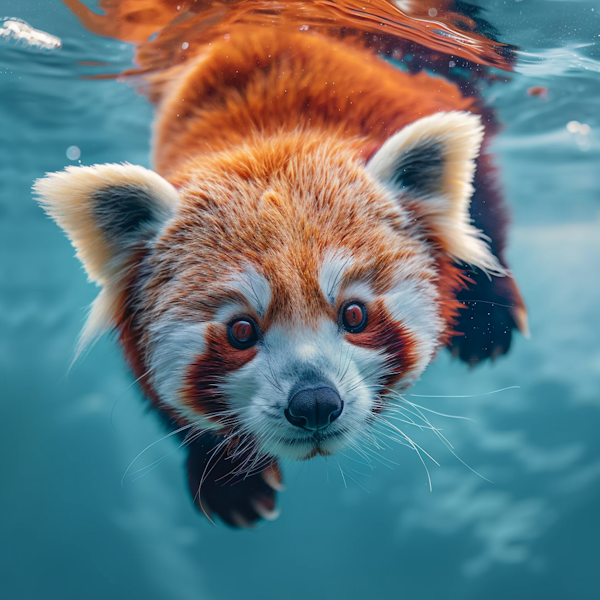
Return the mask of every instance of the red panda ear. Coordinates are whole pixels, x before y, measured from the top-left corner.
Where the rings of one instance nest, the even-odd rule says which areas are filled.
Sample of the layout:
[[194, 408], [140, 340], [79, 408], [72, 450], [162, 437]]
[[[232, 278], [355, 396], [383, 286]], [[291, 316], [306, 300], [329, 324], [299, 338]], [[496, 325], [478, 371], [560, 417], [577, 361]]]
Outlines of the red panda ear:
[[171, 184], [152, 171], [141, 167], [127, 164], [106, 164], [89, 167], [69, 167], [64, 171], [50, 174], [34, 183], [34, 191], [42, 207], [63, 229], [71, 241], [91, 280], [103, 285], [125, 266], [133, 250], [152, 238], [175, 212], [179, 200], [178, 194]]
[[506, 271], [491, 252], [483, 233], [473, 226], [469, 214], [470, 201], [473, 191], [472, 181], [475, 169], [475, 160], [479, 154], [484, 132], [479, 116], [464, 112], [447, 112], [432, 115], [414, 122], [387, 140], [367, 165], [367, 171], [376, 179], [398, 195], [400, 201], [407, 200], [418, 214], [420, 224], [435, 241], [453, 258], [468, 263], [494, 275], [505, 275]]
[[72, 243], [91, 280], [101, 285], [103, 289], [94, 303], [80, 342], [78, 353], [82, 350], [85, 344], [98, 336], [109, 327], [116, 313], [126, 273], [137, 250], [152, 240], [171, 217], [175, 214], [180, 198], [174, 187], [156, 173], [144, 168], [127, 164], [106, 164], [89, 167], [69, 167], [64, 171], [50, 174], [34, 183], [34, 191], [42, 207], [63, 229]]

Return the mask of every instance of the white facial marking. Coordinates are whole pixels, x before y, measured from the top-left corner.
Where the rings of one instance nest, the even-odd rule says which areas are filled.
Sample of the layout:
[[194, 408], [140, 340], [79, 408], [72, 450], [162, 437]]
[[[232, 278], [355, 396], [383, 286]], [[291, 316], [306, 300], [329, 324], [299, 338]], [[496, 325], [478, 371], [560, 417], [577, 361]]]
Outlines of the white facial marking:
[[298, 359], [304, 362], [308, 363], [315, 360], [319, 356], [320, 352], [319, 348], [314, 344], [306, 343], [302, 343], [297, 347], [296, 351]]
[[374, 300], [377, 297], [372, 288], [368, 283], [361, 281], [355, 281], [343, 287], [341, 293], [344, 300], [359, 300], [366, 304], [367, 303]]
[[228, 323], [235, 317], [247, 313], [247, 305], [242, 302], [230, 301], [232, 302], [227, 302], [221, 306], [216, 310], [213, 318], [215, 322], [222, 323]]
[[264, 317], [270, 304], [272, 295], [269, 283], [265, 277], [261, 274], [252, 266], [247, 266], [241, 273], [237, 273], [232, 277], [231, 287], [243, 294], [253, 308], [260, 317]]
[[401, 323], [417, 344], [416, 353], [418, 358], [412, 370], [404, 374], [402, 378], [396, 383], [396, 387], [401, 387], [417, 378], [430, 362], [438, 345], [439, 336], [445, 327], [438, 310], [439, 299], [435, 286], [428, 280], [413, 278], [401, 278], [396, 285], [387, 293], [383, 297], [387, 309], [393, 321]]
[[200, 416], [181, 402], [180, 393], [185, 384], [184, 377], [188, 369], [197, 357], [203, 354], [206, 348], [205, 336], [206, 328], [206, 323], [192, 323], [166, 319], [156, 324], [151, 328], [152, 336], [152, 349], [149, 364], [153, 379], [153, 384], [161, 402], [177, 413], [191, 421], [198, 421]]
[[326, 300], [333, 305], [339, 292], [343, 277], [348, 270], [354, 263], [353, 257], [343, 251], [337, 250], [330, 250], [325, 253], [322, 263], [319, 279], [321, 290]]
[[[266, 278], [261, 274], [252, 266], [249, 266], [241, 272], [233, 274], [228, 282], [230, 289], [241, 293], [244, 297], [248, 305], [256, 312], [259, 317], [264, 317], [268, 309], [272, 296], [270, 285]], [[214, 320], [221, 323], [226, 323], [236, 316], [246, 313], [248, 311], [248, 307], [244, 302], [232, 300], [223, 304], [215, 313]]]

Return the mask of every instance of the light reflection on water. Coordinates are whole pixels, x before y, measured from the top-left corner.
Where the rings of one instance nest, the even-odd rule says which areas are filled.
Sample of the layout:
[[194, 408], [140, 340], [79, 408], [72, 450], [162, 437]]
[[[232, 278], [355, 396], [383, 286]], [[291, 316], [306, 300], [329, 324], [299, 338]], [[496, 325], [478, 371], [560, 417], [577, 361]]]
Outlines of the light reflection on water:
[[60, 39], [45, 32], [35, 29], [25, 22], [19, 19], [9, 18], [0, 19], [0, 43], [14, 46], [23, 49], [44, 52], [51, 52], [60, 48], [63, 45]]
[[[0, 256], [0, 366], [2, 374], [0, 444], [2, 460], [0, 596], [10, 598], [305, 598], [353, 598], [380, 597], [487, 599], [506, 598], [596, 598], [600, 492], [600, 312], [600, 120], [597, 101], [600, 96], [599, 11], [594, 2], [489, 2], [489, 19], [522, 50], [511, 82], [494, 84], [486, 93], [506, 127], [495, 143], [514, 217], [509, 258], [530, 309], [532, 340], [519, 339], [507, 358], [472, 372], [443, 354], [412, 391], [422, 395], [471, 395], [519, 385], [519, 389], [471, 398], [412, 398], [435, 411], [470, 417], [474, 423], [428, 415], [455, 447], [457, 455], [492, 484], [467, 469], [428, 431], [414, 436], [442, 465], [430, 465], [433, 493], [419, 459], [406, 448], [393, 448], [385, 454], [398, 465], [369, 472], [344, 488], [336, 463], [312, 462], [287, 469], [282, 518], [249, 534], [208, 526], [189, 507], [178, 452], [138, 481], [119, 483], [132, 458], [164, 433], [140, 400], [113, 342], [107, 338], [67, 374], [75, 340], [95, 290], [87, 284], [66, 240], [30, 198], [32, 179], [68, 164], [127, 161], [147, 165], [150, 107], [125, 84], [80, 79], [95, 68], [75, 65], [80, 61], [108, 61], [116, 73], [130, 65], [131, 47], [86, 33], [58, 0], [36, 6], [8, 0], [4, 11], [64, 40], [62, 50], [49, 55], [25, 53], [8, 46], [0, 57]], [[149, 450], [146, 465], [174, 449], [168, 440]], [[548, 87], [548, 99], [526, 93], [533, 86]], [[67, 151], [79, 147], [82, 156], [69, 161]], [[587, 133], [568, 124], [587, 124]]]

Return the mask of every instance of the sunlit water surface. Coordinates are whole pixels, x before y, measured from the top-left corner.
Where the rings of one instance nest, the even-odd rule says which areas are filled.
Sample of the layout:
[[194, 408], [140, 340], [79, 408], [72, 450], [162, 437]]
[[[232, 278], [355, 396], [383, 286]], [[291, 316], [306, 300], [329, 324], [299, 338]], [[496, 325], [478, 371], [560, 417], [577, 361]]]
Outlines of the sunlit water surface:
[[[511, 82], [494, 84], [485, 93], [506, 127], [494, 143], [513, 216], [509, 257], [530, 310], [532, 340], [517, 339], [508, 357], [472, 371], [443, 353], [411, 393], [457, 398], [411, 398], [432, 410], [468, 417], [473, 422], [429, 415], [475, 474], [455, 458], [429, 431], [414, 436], [441, 465], [428, 462], [434, 491], [417, 456], [405, 447], [393, 447], [384, 455], [397, 466], [371, 469], [344, 461], [345, 483], [335, 461], [305, 463], [288, 470], [280, 520], [248, 533], [208, 525], [191, 507], [184, 481], [181, 453], [175, 452], [144, 477], [120, 479], [134, 457], [164, 433], [143, 404], [113, 340], [104, 339], [68, 373], [74, 343], [96, 289], [87, 283], [67, 241], [30, 198], [33, 179], [67, 165], [127, 161], [148, 166], [150, 105], [123, 83], [81, 79], [102, 69], [77, 64], [83, 61], [107, 61], [113, 73], [130, 66], [131, 47], [88, 34], [58, 0], [2, 0], [2, 12], [61, 39], [63, 47], [49, 54], [4, 42], [0, 47], [0, 598], [13, 599], [251, 599], [273, 600], [397, 598], [588, 600], [600, 595], [600, 3], [583, 1], [517, 0], [486, 2], [487, 16], [503, 33], [503, 39], [522, 47]], [[169, 440], [153, 447], [136, 467], [147, 465], [174, 450]], [[547, 98], [526, 93], [533, 86], [547, 87]]]

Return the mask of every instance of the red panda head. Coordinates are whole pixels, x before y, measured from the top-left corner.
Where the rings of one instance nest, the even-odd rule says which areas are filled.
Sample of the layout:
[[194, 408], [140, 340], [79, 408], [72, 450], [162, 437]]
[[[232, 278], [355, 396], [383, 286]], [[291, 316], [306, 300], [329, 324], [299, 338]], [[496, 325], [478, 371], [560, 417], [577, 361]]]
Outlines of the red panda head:
[[111, 325], [118, 329], [129, 360], [147, 395], [176, 421], [197, 431], [209, 429], [228, 435], [235, 445], [252, 445], [260, 454], [300, 459], [333, 452], [351, 443], [385, 407], [389, 393], [405, 388], [423, 372], [448, 334], [456, 308], [454, 294], [460, 283], [457, 260], [499, 275], [503, 270], [468, 217], [474, 163], [483, 137], [478, 117], [463, 113], [440, 113], [415, 122], [387, 140], [369, 160], [362, 158], [362, 143], [309, 132], [253, 139], [229, 151], [201, 156], [189, 162], [169, 183], [152, 171], [124, 164], [73, 168], [38, 181], [35, 188], [46, 210], [66, 230], [91, 278], [103, 287], [82, 337], [82, 345]]

